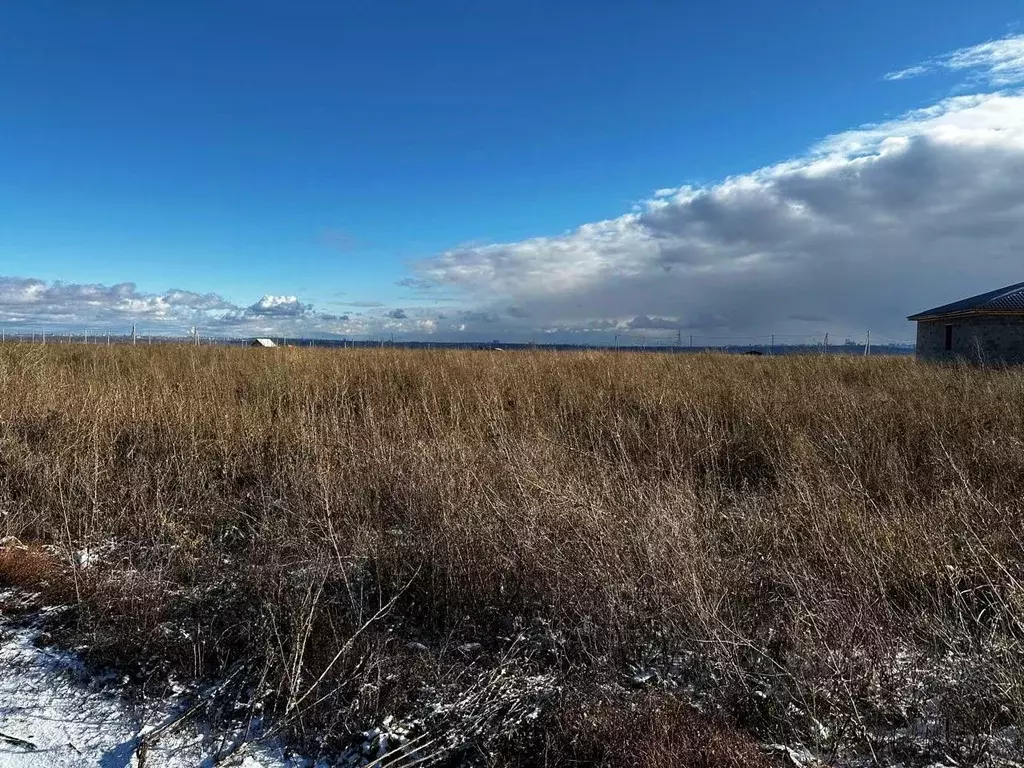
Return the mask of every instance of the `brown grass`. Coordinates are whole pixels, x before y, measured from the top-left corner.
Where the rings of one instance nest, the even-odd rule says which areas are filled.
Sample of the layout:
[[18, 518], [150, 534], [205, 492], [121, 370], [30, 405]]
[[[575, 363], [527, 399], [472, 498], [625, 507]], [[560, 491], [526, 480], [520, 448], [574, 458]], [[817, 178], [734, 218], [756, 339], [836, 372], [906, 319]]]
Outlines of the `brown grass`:
[[55, 556], [38, 546], [27, 546], [17, 541], [4, 543], [0, 548], [0, 588], [11, 587], [45, 592], [49, 601], [59, 601], [69, 599], [73, 592], [68, 589], [67, 572]]
[[772, 764], [759, 750], [752, 740], [695, 715], [692, 710], [673, 698], [649, 694], [632, 699], [610, 699], [592, 693], [576, 706], [567, 703], [554, 725], [547, 730], [545, 747], [540, 752], [540, 761], [551, 766], [599, 766], [603, 768], [685, 766], [689, 768], [765, 768]]
[[[752, 358], [634, 354], [108, 348], [0, 346], [0, 534], [58, 547], [75, 586], [76, 626], [99, 658], [161, 663], [161, 672], [211, 679], [241, 664], [275, 693], [267, 705], [308, 748], [329, 747], [389, 714], [421, 720], [421, 732], [454, 734], [519, 710], [423, 719], [416, 714], [508, 664], [554, 681], [549, 689], [515, 693], [542, 714], [504, 740], [474, 734], [437, 755], [488, 762], [537, 750], [585, 690], [609, 692], [650, 732], [646, 765], [679, 765], [661, 727], [649, 690], [630, 693], [624, 683], [638, 670], [671, 700], [701, 704], [704, 729], [738, 729], [761, 741], [803, 742], [822, 753], [897, 748], [886, 735], [923, 716], [947, 723], [920, 752], [988, 749], [985, 734], [1022, 720], [1024, 377], [1020, 372], [929, 367], [900, 359]], [[964, 712], [965, 682], [940, 672], [952, 658], [971, 660], [971, 716]], [[72, 568], [73, 554], [86, 546], [103, 554], [99, 565]], [[927, 691], [909, 684], [901, 663], [927, 675]], [[606, 704], [599, 733], [615, 734]]]

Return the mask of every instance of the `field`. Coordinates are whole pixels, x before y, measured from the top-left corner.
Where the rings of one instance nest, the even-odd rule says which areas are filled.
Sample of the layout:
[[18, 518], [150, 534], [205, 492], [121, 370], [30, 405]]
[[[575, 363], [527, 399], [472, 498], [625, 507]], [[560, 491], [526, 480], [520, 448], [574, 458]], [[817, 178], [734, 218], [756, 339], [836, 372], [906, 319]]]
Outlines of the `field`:
[[399, 750], [376, 764], [524, 766], [1014, 765], [1024, 713], [1024, 372], [924, 366], [908, 359], [596, 353], [104, 347], [0, 345], [0, 534], [25, 544], [0, 548], [0, 582], [70, 607], [50, 629], [54, 644], [81, 649], [96, 667], [116, 665], [148, 692], [178, 682], [222, 682], [206, 710], [226, 723], [261, 713], [267, 737], [282, 736], [311, 756]]

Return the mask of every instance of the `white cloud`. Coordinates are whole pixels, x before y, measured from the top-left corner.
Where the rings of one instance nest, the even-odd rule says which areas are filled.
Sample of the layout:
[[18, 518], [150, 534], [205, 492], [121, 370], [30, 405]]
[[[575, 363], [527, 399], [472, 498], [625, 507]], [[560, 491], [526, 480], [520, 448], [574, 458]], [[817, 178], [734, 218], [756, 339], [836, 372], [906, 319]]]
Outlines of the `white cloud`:
[[996, 87], [1005, 87], [1024, 82], [1024, 35], [1015, 34], [1003, 38], [964, 48], [905, 69], [889, 73], [885, 76], [885, 80], [901, 80], [945, 70], [957, 72], [970, 72], [976, 77]]
[[203, 293], [177, 288], [158, 293], [141, 292], [134, 283], [121, 283], [113, 285], [48, 282], [36, 278], [0, 276], [0, 325], [9, 333], [44, 331], [53, 333], [109, 330], [124, 335], [135, 325], [144, 333], [183, 335], [193, 325], [206, 335], [377, 338], [393, 335], [399, 338], [421, 337], [450, 329], [443, 315], [431, 310], [388, 309], [379, 302], [349, 302], [371, 312], [338, 314], [322, 311], [292, 295], [266, 294], [248, 306], [235, 304], [214, 293]]
[[266, 295], [245, 310], [253, 315], [264, 316], [274, 316], [289, 317], [300, 316], [311, 311], [313, 306], [301, 302], [294, 296], [283, 296]]
[[249, 305], [235, 305], [214, 294], [175, 289], [158, 294], [142, 293], [131, 282], [111, 286], [50, 283], [29, 278], [0, 278], [0, 322], [107, 327], [139, 320], [170, 330], [196, 325], [227, 334], [383, 336], [516, 340], [523, 339], [610, 341], [613, 335], [688, 336], [837, 335], [871, 329], [875, 334], [906, 339], [913, 335], [905, 316], [922, 308], [1024, 279], [1024, 92], [1006, 85], [1024, 81], [1024, 36], [1014, 36], [964, 49], [888, 76], [896, 80], [940, 69], [965, 73], [976, 89], [881, 123], [867, 125], [826, 138], [799, 156], [709, 185], [662, 187], [636, 208], [609, 220], [584, 224], [571, 232], [507, 243], [467, 244], [419, 261], [398, 285], [413, 294], [402, 303], [459, 300], [450, 309], [390, 308], [375, 302], [351, 301], [352, 315], [323, 313], [297, 297], [270, 294]]
[[470, 298], [475, 313], [460, 316], [468, 331], [519, 338], [539, 330], [586, 333], [609, 329], [741, 335], [842, 333], [870, 328], [891, 336], [910, 337], [904, 316], [927, 305], [1024, 279], [1019, 243], [1024, 242], [1024, 94], [1009, 92], [955, 97], [891, 121], [832, 136], [802, 157], [706, 186], [659, 190], [638, 212], [585, 226], [565, 235], [454, 249], [416, 264], [419, 279], [460, 289]]
[[143, 293], [132, 282], [112, 285], [48, 282], [33, 278], [0, 276], [0, 321], [13, 331], [20, 327], [35, 329], [114, 329], [123, 332], [134, 323], [158, 332], [179, 333], [194, 325], [221, 333], [245, 333], [256, 330], [278, 332], [311, 330], [324, 333], [343, 332], [350, 316], [319, 312], [292, 296], [266, 295], [250, 306], [240, 307], [215, 294], [173, 289], [160, 293]]

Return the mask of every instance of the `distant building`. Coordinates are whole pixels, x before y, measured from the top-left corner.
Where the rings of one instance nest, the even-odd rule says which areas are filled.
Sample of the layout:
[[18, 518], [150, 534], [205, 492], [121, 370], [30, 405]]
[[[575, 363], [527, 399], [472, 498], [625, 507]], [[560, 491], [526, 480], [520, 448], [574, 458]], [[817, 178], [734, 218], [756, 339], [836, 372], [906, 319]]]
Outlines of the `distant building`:
[[274, 341], [268, 338], [255, 338], [250, 342], [249, 346], [253, 347], [272, 348], [276, 347], [277, 345]]
[[917, 322], [917, 357], [926, 360], [950, 360], [959, 359], [979, 363], [1024, 364], [1024, 283], [1019, 283], [911, 315], [908, 319]]

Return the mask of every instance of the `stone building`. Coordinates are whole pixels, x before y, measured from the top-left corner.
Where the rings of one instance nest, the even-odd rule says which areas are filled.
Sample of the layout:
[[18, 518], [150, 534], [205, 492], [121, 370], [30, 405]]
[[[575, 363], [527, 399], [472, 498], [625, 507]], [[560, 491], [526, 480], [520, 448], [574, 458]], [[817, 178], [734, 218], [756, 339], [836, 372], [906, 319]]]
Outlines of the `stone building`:
[[918, 358], [926, 360], [965, 360], [977, 363], [991, 363], [1024, 364], [1024, 282], [968, 298], [912, 315], [907, 319], [917, 322], [917, 336], [916, 349]]

